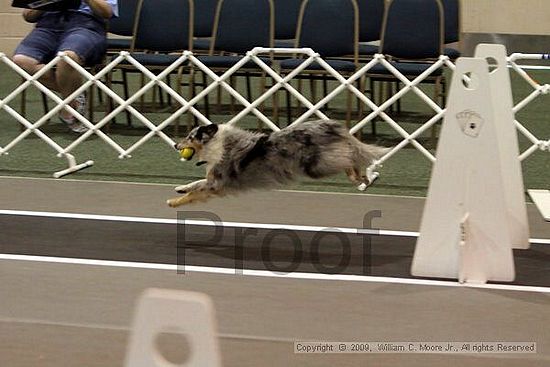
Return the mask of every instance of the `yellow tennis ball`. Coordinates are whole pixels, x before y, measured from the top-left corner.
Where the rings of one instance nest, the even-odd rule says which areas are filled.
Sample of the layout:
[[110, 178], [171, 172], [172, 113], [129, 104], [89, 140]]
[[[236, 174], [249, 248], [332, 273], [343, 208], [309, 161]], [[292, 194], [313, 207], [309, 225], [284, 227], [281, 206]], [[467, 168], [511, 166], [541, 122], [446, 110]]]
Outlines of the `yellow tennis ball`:
[[181, 150], [180, 151], [180, 157], [187, 160], [188, 159], [190, 159], [193, 155], [195, 151], [193, 148], [185, 148]]

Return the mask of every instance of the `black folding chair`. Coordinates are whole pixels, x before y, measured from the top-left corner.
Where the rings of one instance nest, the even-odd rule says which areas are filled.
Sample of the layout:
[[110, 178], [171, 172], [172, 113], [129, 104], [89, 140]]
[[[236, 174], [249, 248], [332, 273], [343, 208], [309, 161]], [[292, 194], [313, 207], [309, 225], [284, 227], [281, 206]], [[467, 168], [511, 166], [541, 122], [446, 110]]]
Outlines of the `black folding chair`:
[[[221, 74], [233, 66], [241, 60], [246, 52], [251, 50], [255, 47], [273, 47], [274, 27], [274, 13], [272, 0], [219, 0], [212, 33], [212, 40], [209, 54], [196, 56], [199, 60], [215, 73]], [[265, 89], [265, 72], [251, 60], [245, 64], [241, 69], [230, 78], [231, 85], [235, 83], [237, 76], [245, 76], [248, 101], [252, 101], [252, 91], [250, 78], [255, 75], [261, 78], [260, 90]], [[218, 112], [221, 106], [221, 88], [218, 88]], [[272, 62], [272, 57], [260, 57], [269, 66]], [[195, 68], [191, 73], [194, 85], [194, 72]], [[233, 106], [233, 98], [231, 98], [231, 106]]]
[[[460, 0], [441, 0], [444, 8], [445, 27], [444, 34], [444, 41], [445, 45], [460, 42]], [[451, 47], [445, 47], [442, 54], [449, 56], [449, 58], [454, 60], [460, 57], [461, 53], [457, 48]]]
[[108, 23], [108, 31], [111, 35], [120, 36], [118, 37], [107, 37], [107, 53], [110, 54], [123, 50], [130, 50], [131, 46], [137, 11], [139, 0], [118, 0], [118, 17], [113, 17]]
[[301, 6], [302, 0], [274, 0], [275, 20], [275, 30], [274, 39], [275, 37], [274, 46], [281, 48], [294, 47], [295, 43], [296, 32], [298, 19]]
[[[350, 75], [356, 71], [358, 62], [358, 42], [359, 32], [357, 3], [353, 0], [304, 0], [301, 7], [296, 36], [295, 47], [308, 47], [319, 53], [328, 64], [342, 75]], [[312, 99], [316, 99], [315, 80], [322, 80], [325, 96], [327, 92], [327, 82], [335, 79], [320, 64], [314, 62], [305, 68], [303, 72], [296, 77], [299, 83], [299, 91], [301, 91], [301, 79], [310, 79], [310, 88]], [[295, 58], [280, 61], [281, 72], [286, 75], [304, 62], [303, 57]], [[287, 103], [287, 118], [289, 124], [292, 118], [290, 95], [287, 89], [286, 95]], [[346, 120], [350, 122], [351, 104], [351, 97], [348, 93], [348, 103], [346, 111]], [[347, 55], [353, 55], [351, 61], [339, 58]]]
[[213, 25], [218, 2], [217, 0], [197, 0], [195, 3], [194, 30], [194, 37], [193, 50], [200, 52], [208, 52], [210, 48]]
[[[140, 0], [137, 9], [137, 17], [130, 52], [131, 56], [154, 73], [159, 73], [172, 64], [181, 56], [181, 52], [185, 50], [192, 50], [193, 34], [193, 0]], [[135, 67], [125, 60], [116, 67], [129, 72], [140, 72]], [[183, 66], [177, 69], [177, 81], [178, 91], [182, 84]], [[129, 99], [128, 90], [124, 89], [124, 99]], [[143, 96], [140, 103], [143, 109], [144, 103]], [[144, 75], [141, 73], [141, 82], [144, 83]], [[161, 98], [163, 92], [159, 91], [159, 95]], [[165, 103], [161, 100], [161, 106]], [[176, 124], [176, 135], [178, 126]]]
[[386, 0], [357, 0], [359, 15], [359, 44], [358, 48], [359, 58], [363, 59], [373, 57], [371, 56], [379, 52], [379, 47], [369, 43], [371, 42], [380, 40], [380, 36], [384, 14]]
[[[381, 38], [381, 53], [387, 56], [392, 66], [409, 79], [414, 79], [426, 71], [443, 52], [444, 24], [443, 7], [440, 0], [390, 0], [385, 14]], [[374, 82], [384, 83], [389, 87], [395, 86], [399, 88], [399, 80], [384, 65], [378, 64], [369, 70], [368, 75], [370, 79], [370, 87], [372, 98], [376, 102]], [[441, 97], [440, 104], [444, 106], [445, 92], [445, 81], [442, 68], [438, 68], [421, 82], [434, 84], [434, 99]], [[373, 134], [376, 133], [374, 120], [372, 121]], [[389, 90], [389, 96], [393, 92]]]

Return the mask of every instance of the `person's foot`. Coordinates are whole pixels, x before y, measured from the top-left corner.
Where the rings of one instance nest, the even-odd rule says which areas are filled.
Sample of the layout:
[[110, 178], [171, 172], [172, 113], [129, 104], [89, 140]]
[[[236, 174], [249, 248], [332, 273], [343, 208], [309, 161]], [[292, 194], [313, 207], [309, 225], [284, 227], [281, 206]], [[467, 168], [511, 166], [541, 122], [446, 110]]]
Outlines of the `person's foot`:
[[[78, 133], [82, 133], [88, 130], [88, 129], [83, 123], [76, 119], [73, 115], [66, 111], [59, 114], [59, 119], [63, 122], [68, 126], [71, 131]], [[84, 92], [75, 98], [71, 105], [78, 113], [84, 115], [86, 108], [86, 98]]]

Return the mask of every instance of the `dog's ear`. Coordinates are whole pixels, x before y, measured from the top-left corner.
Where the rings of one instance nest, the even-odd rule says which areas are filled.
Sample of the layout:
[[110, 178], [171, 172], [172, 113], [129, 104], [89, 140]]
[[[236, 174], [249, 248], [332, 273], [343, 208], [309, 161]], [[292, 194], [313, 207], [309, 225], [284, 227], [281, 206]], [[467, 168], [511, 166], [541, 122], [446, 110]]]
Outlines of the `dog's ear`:
[[218, 125], [216, 124], [208, 124], [210, 125], [201, 126], [197, 131], [197, 138], [202, 141], [207, 141], [213, 138], [216, 133], [217, 133], [218, 129]]

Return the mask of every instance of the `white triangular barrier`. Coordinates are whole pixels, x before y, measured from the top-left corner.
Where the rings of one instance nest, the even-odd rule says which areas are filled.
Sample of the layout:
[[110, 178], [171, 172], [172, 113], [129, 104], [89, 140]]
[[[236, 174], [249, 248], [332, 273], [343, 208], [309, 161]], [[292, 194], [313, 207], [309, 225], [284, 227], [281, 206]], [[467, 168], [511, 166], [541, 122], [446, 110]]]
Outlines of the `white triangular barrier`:
[[163, 333], [179, 334], [186, 338], [190, 348], [190, 352], [183, 365], [187, 367], [220, 367], [221, 363], [215, 323], [214, 309], [211, 301], [207, 296], [199, 293], [158, 289], [148, 289], [142, 296], [139, 301], [135, 317], [125, 365], [127, 367], [171, 367], [175, 365], [167, 361], [158, 350], [157, 343], [157, 337]]
[[509, 69], [507, 67], [507, 52], [505, 46], [496, 44], [479, 44], [476, 48], [475, 57], [488, 59], [492, 62], [496, 62], [496, 68], [490, 72], [489, 76], [495, 116], [497, 127], [497, 138], [499, 145], [501, 167], [504, 177], [503, 186], [505, 195], [507, 227], [510, 233], [513, 248], [520, 249], [529, 249], [529, 231], [527, 215], [527, 210], [521, 163], [519, 159], [519, 150], [517, 130], [514, 124], [513, 101]]
[[499, 114], [495, 114], [492, 81], [489, 75], [489, 67], [486, 59], [470, 58], [460, 58], [457, 63], [452, 82], [445, 116], [437, 149], [437, 160], [433, 169], [411, 271], [413, 275], [427, 277], [457, 278], [462, 282], [483, 283], [489, 280], [500, 281], [512, 281], [515, 277], [511, 236], [508, 230], [507, 207], [505, 188], [506, 171], [502, 169], [501, 149], [509, 149], [498, 142], [502, 134], [497, 131], [500, 127], [496, 120]]

